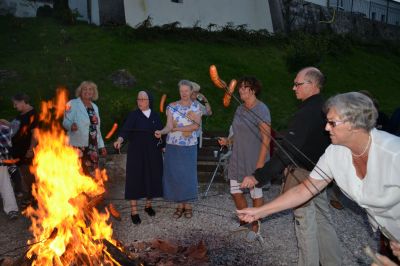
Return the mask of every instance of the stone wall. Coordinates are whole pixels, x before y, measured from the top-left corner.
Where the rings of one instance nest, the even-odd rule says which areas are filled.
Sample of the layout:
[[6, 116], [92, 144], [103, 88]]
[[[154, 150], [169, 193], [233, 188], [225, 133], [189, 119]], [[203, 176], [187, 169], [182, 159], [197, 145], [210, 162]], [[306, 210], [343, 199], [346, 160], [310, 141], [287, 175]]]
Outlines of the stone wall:
[[400, 27], [383, 23], [378, 21], [373, 21], [367, 18], [362, 15], [336, 10], [311, 3], [301, 0], [294, 0], [290, 1], [284, 0], [280, 0], [282, 4], [282, 10], [285, 29], [281, 31], [291, 32], [289, 31], [299, 30], [311, 33], [316, 33], [328, 30], [338, 34], [350, 34], [364, 40], [374, 40], [378, 39], [393, 40], [400, 40]]

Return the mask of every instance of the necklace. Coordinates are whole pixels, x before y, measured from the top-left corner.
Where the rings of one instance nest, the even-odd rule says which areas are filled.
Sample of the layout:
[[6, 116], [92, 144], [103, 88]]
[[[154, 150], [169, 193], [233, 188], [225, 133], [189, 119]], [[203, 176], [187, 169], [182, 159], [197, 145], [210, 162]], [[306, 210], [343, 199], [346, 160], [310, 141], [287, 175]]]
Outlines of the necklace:
[[366, 146], [362, 152], [361, 154], [355, 154], [352, 152], [351, 152], [353, 157], [360, 157], [364, 155], [368, 149], [370, 145], [371, 141], [371, 137], [369, 134], [369, 137], [368, 142]]

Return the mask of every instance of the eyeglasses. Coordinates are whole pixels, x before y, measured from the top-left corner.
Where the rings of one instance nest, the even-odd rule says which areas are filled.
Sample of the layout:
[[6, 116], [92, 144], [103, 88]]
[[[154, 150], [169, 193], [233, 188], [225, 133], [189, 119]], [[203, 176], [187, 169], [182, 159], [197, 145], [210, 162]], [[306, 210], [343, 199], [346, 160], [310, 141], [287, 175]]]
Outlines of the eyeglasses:
[[298, 87], [303, 85], [307, 83], [312, 83], [309, 81], [306, 81], [302, 82], [294, 82], [294, 87]]
[[146, 101], [150, 99], [146, 99], [138, 98], [137, 101]]
[[347, 121], [340, 121], [330, 120], [326, 120], [326, 123], [330, 125], [329, 126], [333, 128], [337, 126], [346, 122]]

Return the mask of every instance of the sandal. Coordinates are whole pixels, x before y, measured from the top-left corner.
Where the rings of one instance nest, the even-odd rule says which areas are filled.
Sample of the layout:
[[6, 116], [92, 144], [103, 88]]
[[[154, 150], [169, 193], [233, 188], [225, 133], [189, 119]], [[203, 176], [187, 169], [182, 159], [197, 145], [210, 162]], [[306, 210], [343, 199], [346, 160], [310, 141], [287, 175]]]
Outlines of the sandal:
[[173, 215], [173, 218], [178, 219], [181, 217], [184, 211], [184, 209], [182, 208], [177, 208]]
[[188, 219], [192, 218], [193, 214], [191, 207], [190, 209], [185, 209], [184, 212], [184, 217]]

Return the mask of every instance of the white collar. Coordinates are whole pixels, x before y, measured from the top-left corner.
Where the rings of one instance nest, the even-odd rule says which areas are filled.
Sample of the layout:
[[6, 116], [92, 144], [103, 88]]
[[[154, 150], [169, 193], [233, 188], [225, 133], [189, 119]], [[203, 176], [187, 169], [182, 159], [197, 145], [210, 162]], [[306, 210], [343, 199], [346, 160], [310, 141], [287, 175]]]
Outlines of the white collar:
[[147, 109], [147, 110], [141, 112], [147, 117], [148, 118], [149, 118], [151, 113], [151, 109]]

